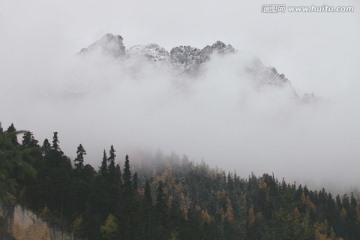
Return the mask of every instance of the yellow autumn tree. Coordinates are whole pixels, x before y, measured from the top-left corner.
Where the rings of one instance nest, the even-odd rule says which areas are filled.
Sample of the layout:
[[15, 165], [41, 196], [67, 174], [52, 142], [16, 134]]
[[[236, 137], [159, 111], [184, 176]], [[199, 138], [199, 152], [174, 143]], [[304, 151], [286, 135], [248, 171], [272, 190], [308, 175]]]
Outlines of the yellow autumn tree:
[[268, 189], [267, 188], [267, 185], [264, 179], [261, 177], [258, 185], [259, 189], [264, 190]]
[[114, 239], [118, 230], [118, 226], [116, 218], [111, 214], [109, 214], [109, 215], [105, 221], [104, 226], [103, 224], [100, 228], [100, 231], [104, 239], [109, 240]]
[[214, 219], [213, 216], [210, 215], [207, 210], [202, 210], [201, 213], [201, 220], [202, 224], [207, 223], [208, 223], [208, 224], [213, 222]]
[[325, 222], [315, 224], [315, 240], [337, 240], [336, 234], [334, 232], [333, 228], [330, 226], [329, 225], [327, 220], [323, 221]]
[[255, 221], [255, 214], [254, 209], [252, 206], [249, 210], [249, 218], [248, 216], [249, 225], [250, 227], [254, 225]]
[[79, 216], [74, 220], [73, 225], [73, 231], [75, 235], [76, 236], [80, 236], [81, 234], [82, 227], [83, 221], [83, 219], [81, 215]]
[[313, 210], [317, 209], [316, 208], [316, 205], [310, 200], [309, 196], [306, 196], [304, 192], [301, 195], [301, 203], [306, 205], [309, 208]]
[[232, 204], [230, 199], [228, 198], [227, 197], [226, 211], [225, 216], [225, 220], [230, 223], [232, 223], [234, 220], [234, 216]]

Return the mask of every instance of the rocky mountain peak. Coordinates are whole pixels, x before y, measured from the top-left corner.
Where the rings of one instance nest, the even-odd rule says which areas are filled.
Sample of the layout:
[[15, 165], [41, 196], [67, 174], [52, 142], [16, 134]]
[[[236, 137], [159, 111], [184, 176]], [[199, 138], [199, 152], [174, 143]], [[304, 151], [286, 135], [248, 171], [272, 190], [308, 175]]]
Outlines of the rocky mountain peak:
[[110, 33], [106, 33], [103, 37], [86, 48], [83, 48], [80, 52], [80, 54], [87, 54], [95, 52], [99, 52], [109, 56], [117, 58], [125, 55], [125, 47], [123, 43], [123, 38], [119, 35], [114, 35]]
[[140, 57], [144, 57], [154, 62], [168, 62], [170, 57], [170, 54], [162, 47], [156, 44], [149, 44], [145, 45], [136, 45], [130, 48], [125, 52], [128, 57], [132, 57], [136, 56]]
[[170, 58], [171, 64], [172, 64], [177, 67], [184, 69], [185, 72], [193, 72], [197, 70], [203, 61], [201, 57], [201, 50], [197, 48], [189, 46], [179, 46], [171, 49], [170, 54]]
[[235, 51], [235, 50], [230, 44], [226, 45], [226, 44], [220, 41], [216, 41], [211, 47], [212, 51], [216, 51], [219, 54], [223, 54], [234, 53]]
[[[142, 58], [154, 63], [163, 63], [170, 67], [176, 72], [182, 74], [189, 74], [195, 76], [200, 73], [202, 68], [210, 59], [213, 54], [222, 55], [232, 54], [238, 52], [230, 44], [226, 44], [220, 41], [216, 41], [213, 45], [208, 45], [201, 49], [190, 46], [179, 46], [172, 48], [169, 52], [162, 47], [156, 44], [136, 45], [131, 47], [125, 51], [125, 47], [123, 43], [123, 38], [119, 35], [114, 35], [110, 33], [107, 33], [100, 39], [92, 44], [88, 47], [81, 50], [79, 54], [88, 54], [92, 52], [100, 52], [105, 55], [115, 58], [122, 58], [123, 60], [130, 59], [137, 61], [138, 58]], [[274, 67], [265, 67], [260, 60], [256, 58], [251, 62], [250, 62], [244, 70], [260, 86], [291, 86], [290, 81], [282, 74], [278, 73]]]

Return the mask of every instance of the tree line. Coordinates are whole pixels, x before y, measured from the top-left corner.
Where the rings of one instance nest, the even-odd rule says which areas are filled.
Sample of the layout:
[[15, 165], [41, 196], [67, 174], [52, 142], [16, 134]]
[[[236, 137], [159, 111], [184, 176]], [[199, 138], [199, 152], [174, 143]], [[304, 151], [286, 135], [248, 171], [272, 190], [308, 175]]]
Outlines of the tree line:
[[[76, 157], [72, 160], [61, 150], [58, 132], [54, 132], [51, 141], [46, 139], [40, 145], [31, 132], [18, 132], [12, 124], [6, 131], [0, 128], [0, 201], [6, 201], [11, 198], [32, 210], [49, 222], [74, 233], [76, 238], [93, 240], [104, 239], [210, 239], [350, 239], [360, 239], [360, 203], [358, 197], [353, 194], [334, 197], [324, 189], [313, 191], [304, 186], [278, 181], [273, 175], [267, 174], [258, 177], [253, 174], [243, 179], [235, 173], [210, 168], [204, 163], [196, 164], [188, 160], [186, 156], [182, 158], [174, 154], [169, 156], [159, 155], [153, 160], [130, 164], [130, 157], [126, 155], [121, 161], [117, 161], [117, 153], [113, 146], [103, 152], [100, 166], [96, 169], [85, 161], [86, 155], [85, 147], [81, 144], [76, 148]], [[18, 135], [22, 133], [22, 140], [18, 141]]]

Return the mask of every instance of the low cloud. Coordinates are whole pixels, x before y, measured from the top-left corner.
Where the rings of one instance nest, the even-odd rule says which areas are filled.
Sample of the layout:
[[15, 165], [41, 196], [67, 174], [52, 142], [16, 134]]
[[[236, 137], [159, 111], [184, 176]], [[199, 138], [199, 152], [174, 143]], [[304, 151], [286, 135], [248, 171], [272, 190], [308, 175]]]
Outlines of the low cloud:
[[[57, 0], [47, 4], [42, 1], [0, 1], [0, 119], [5, 127], [13, 122], [18, 129], [27, 129], [33, 131], [37, 139], [51, 138], [54, 131], [58, 131], [63, 151], [73, 157], [79, 143], [83, 144], [88, 153], [85, 160], [97, 167], [101, 161], [103, 148], [108, 149], [113, 144], [121, 161], [126, 153], [133, 157], [137, 151], [155, 152], [159, 149], [166, 153], [187, 154], [191, 160], [206, 162], [227, 170], [235, 170], [244, 178], [252, 173], [274, 172], [276, 177], [307, 184], [315, 187], [324, 186], [339, 192], [349, 191], [360, 188], [360, 116], [359, 95], [360, 89], [358, 64], [360, 31], [358, 10], [351, 14], [261, 14], [261, 3], [256, 2], [244, 4], [237, 1], [227, 1], [228, 10], [220, 13], [214, 4], [195, 3], [202, 7], [200, 14], [193, 2], [170, 3], [161, 0], [156, 4], [143, 3], [141, 9], [138, 2], [109, 1], [105, 3], [76, 1], [69, 3]], [[174, 73], [168, 67], [139, 60], [122, 62], [101, 55], [83, 58], [75, 54], [88, 45], [107, 32], [121, 33], [127, 46], [156, 42], [168, 50], [175, 45], [193, 45], [200, 48], [217, 40], [222, 40], [240, 50], [248, 50], [252, 53], [242, 52], [224, 57], [213, 56], [203, 69], [203, 73], [197, 77]], [[264, 86], [259, 86], [245, 69], [251, 62], [253, 53], [257, 54], [266, 65], [273, 65], [291, 81], [293, 89], [288, 86], [283, 88]], [[294, 98], [293, 88], [300, 96], [306, 92], [313, 92], [321, 99], [315, 102], [304, 104]], [[186, 24], [178, 17], [179, 9], [187, 12]], [[353, 5], [352, 0], [343, 5]]]
[[[56, 61], [57, 66], [41, 69], [26, 69], [25, 73], [34, 70], [34, 75], [12, 72], [4, 72], [10, 76], [16, 76], [15, 82], [2, 82], [2, 89], [13, 89], [17, 91], [2, 91], [0, 108], [3, 113], [10, 113], [1, 120], [8, 124], [13, 121], [18, 128], [32, 130], [40, 140], [52, 137], [52, 131], [58, 131], [60, 135], [61, 145], [66, 154], [73, 156], [77, 145], [82, 142], [88, 152], [87, 161], [97, 167], [100, 163], [102, 151], [113, 144], [118, 152], [119, 159], [127, 153], [134, 153], [139, 150], [151, 152], [161, 150], [167, 153], [174, 152], [187, 155], [195, 161], [203, 160], [213, 166], [236, 172], [244, 177], [251, 173], [260, 174], [264, 172], [273, 173], [280, 178], [316, 186], [325, 185], [340, 191], [359, 188], [359, 150], [358, 146], [360, 133], [357, 125], [360, 115], [353, 95], [340, 95], [310, 103], [303, 103], [296, 98], [290, 86], [281, 87], [255, 84], [254, 79], [245, 71], [251, 63], [252, 56], [240, 52], [224, 56], [213, 56], [203, 69], [203, 73], [196, 77], [174, 73], [169, 67], [142, 60], [116, 60], [100, 55], [90, 57], [78, 56], [71, 56], [64, 61]], [[46, 66], [46, 59], [37, 59], [41, 66]]]

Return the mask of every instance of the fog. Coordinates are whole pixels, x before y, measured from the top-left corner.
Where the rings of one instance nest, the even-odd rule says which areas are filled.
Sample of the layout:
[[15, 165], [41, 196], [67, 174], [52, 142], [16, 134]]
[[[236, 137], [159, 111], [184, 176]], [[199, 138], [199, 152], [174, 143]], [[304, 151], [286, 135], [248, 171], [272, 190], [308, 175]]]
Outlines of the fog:
[[[220, 4], [204, 1], [183, 1], [179, 3], [157, 0], [152, 3], [124, 1], [43, 1], [1, 0], [0, 8], [0, 120], [5, 128], [13, 122], [18, 129], [31, 130], [40, 142], [51, 137], [54, 131], [58, 131], [62, 150], [73, 158], [78, 144], [83, 144], [87, 152], [86, 161], [98, 167], [104, 150], [113, 145], [117, 151], [117, 159], [122, 161], [125, 154], [136, 155], [137, 151], [187, 154], [190, 159], [198, 162], [203, 160], [210, 165], [236, 172], [244, 178], [250, 174], [274, 173], [276, 177], [316, 187], [324, 186], [339, 192], [360, 190], [360, 83], [359, 56], [360, 25], [359, 4], [355, 1], [345, 1], [341, 4], [355, 6], [355, 13], [289, 13], [269, 15], [261, 13], [261, 2], [242, 4], [237, 1], [226, 1]], [[108, 32], [122, 35], [127, 49], [135, 44], [157, 43], [169, 50], [176, 45], [190, 45], [201, 48], [219, 39], [241, 51], [225, 57], [213, 56], [206, 65], [203, 73], [196, 78], [175, 74], [166, 67], [142, 61], [123, 62], [100, 55], [84, 58], [75, 55], [82, 48], [88, 46]], [[286, 75], [299, 95], [313, 91], [320, 99], [316, 102], [305, 104], [295, 100], [291, 88], [257, 87], [244, 70], [254, 56], [258, 56], [267, 66], [275, 66], [278, 71]]]

